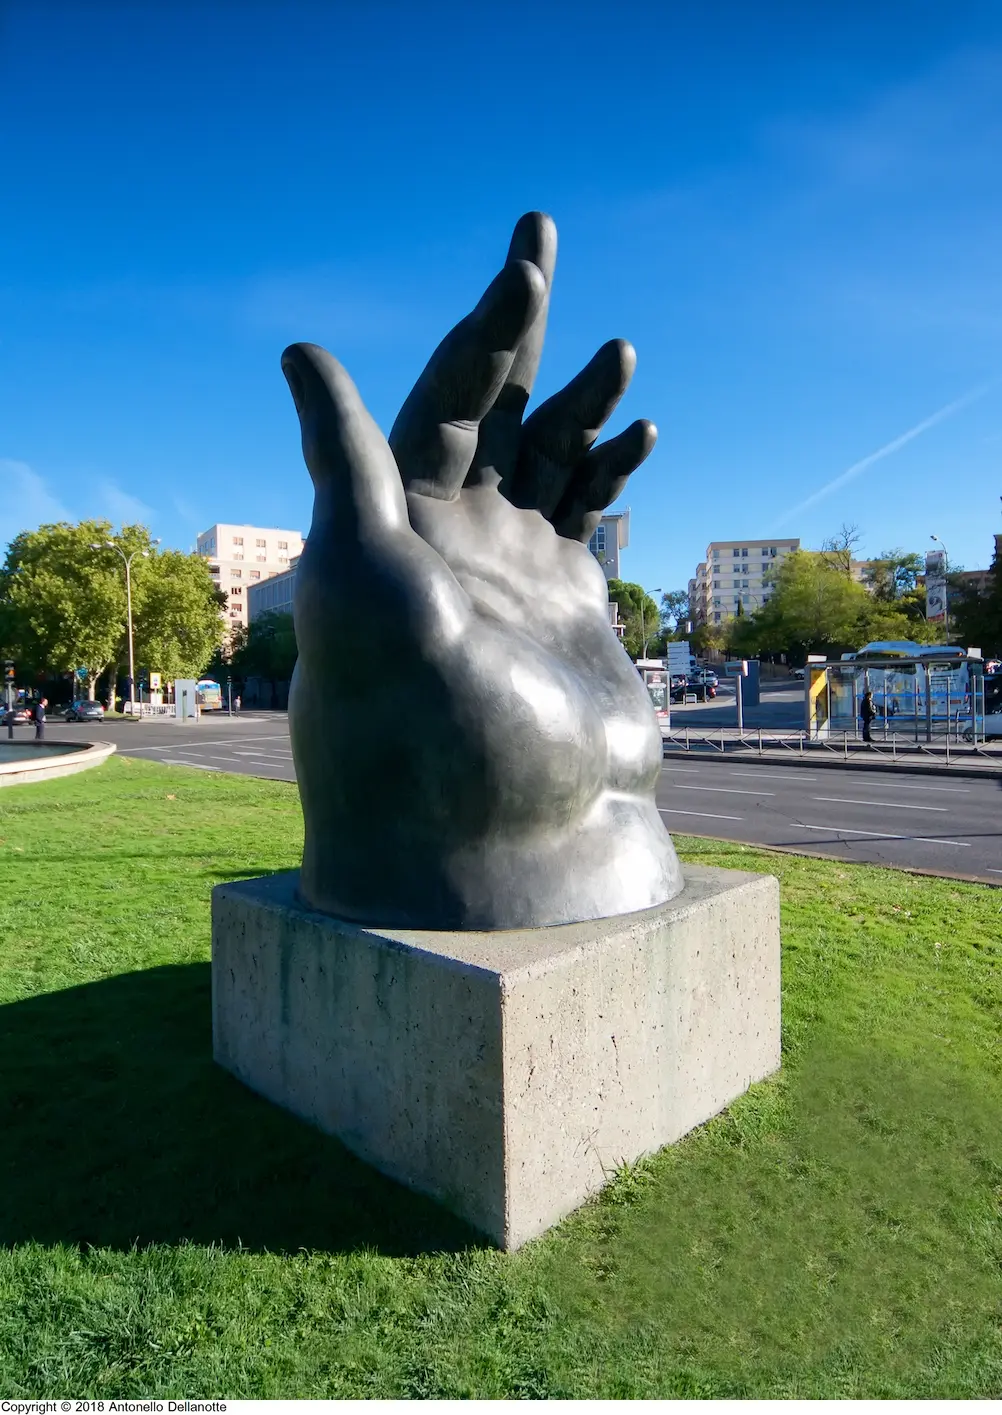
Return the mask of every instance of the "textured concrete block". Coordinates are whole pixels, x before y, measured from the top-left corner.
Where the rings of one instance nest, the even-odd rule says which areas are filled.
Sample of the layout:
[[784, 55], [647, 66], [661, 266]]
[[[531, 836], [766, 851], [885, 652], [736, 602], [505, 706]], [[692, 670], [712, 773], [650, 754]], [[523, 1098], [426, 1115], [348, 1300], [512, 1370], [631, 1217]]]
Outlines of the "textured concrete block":
[[257, 1092], [342, 1140], [354, 1153], [398, 1180], [437, 1199], [508, 1250], [540, 1234], [599, 1189], [613, 1168], [674, 1141], [715, 1114], [780, 1065], [780, 953], [778, 884], [772, 877], [687, 866], [683, 894], [665, 906], [598, 922], [498, 933], [441, 933], [357, 927], [305, 909], [297, 901], [295, 872], [216, 887], [213, 893], [213, 1027], [215, 1060]]

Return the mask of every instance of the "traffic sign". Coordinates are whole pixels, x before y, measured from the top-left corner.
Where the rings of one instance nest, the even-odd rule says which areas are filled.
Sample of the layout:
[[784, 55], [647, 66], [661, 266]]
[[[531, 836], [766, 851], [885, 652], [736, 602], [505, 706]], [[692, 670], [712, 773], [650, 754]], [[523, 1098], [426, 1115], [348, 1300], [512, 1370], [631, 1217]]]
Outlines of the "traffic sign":
[[748, 677], [748, 663], [745, 659], [738, 661], [731, 661], [725, 662], [724, 667], [725, 675], [731, 677], [735, 677], [739, 676]]
[[77, 678], [83, 682], [88, 676], [88, 669], [85, 667], [78, 667], [75, 671]]

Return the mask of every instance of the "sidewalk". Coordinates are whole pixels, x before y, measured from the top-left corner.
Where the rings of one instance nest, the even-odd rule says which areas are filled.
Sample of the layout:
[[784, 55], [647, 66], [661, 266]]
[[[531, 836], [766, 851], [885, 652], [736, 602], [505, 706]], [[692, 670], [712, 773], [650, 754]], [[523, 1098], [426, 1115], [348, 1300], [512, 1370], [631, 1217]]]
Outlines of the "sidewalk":
[[1002, 779], [1002, 747], [991, 745], [976, 747], [951, 743], [948, 754], [945, 746], [926, 746], [912, 742], [875, 742], [871, 746], [858, 741], [824, 743], [804, 740], [801, 734], [762, 733], [760, 739], [757, 730], [739, 734], [737, 728], [724, 728], [708, 733], [689, 732], [688, 749], [684, 730], [673, 730], [669, 736], [663, 732], [663, 755], [665, 760], [721, 757], [772, 764], [866, 771], [898, 771], [914, 774], [968, 776], [973, 778]]

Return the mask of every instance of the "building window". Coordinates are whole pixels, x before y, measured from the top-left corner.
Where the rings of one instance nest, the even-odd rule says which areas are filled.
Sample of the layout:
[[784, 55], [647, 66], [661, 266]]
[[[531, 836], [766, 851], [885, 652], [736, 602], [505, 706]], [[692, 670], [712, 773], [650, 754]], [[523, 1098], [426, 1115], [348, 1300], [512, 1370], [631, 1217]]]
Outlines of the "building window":
[[288, 541], [278, 541], [277, 544], [279, 550], [288, 550]]
[[737, 547], [732, 550], [732, 558], [740, 558], [740, 551]]
[[257, 548], [266, 548], [266, 539], [256, 539], [255, 544]]
[[255, 557], [258, 562], [265, 562], [267, 558], [266, 555], [260, 555], [260, 554]]
[[720, 589], [720, 581], [715, 579], [713, 582], [713, 589]]
[[242, 578], [242, 570], [238, 569], [233, 569], [231, 573], [232, 578], [238, 579]]
[[748, 547], [741, 549], [741, 555], [744, 559], [748, 557]]
[[217, 565], [212, 565], [210, 564], [209, 568], [211, 576], [218, 576], [220, 573], [220, 567]]
[[284, 556], [279, 556], [278, 560], [280, 564], [288, 564], [288, 557]]
[[777, 554], [777, 548], [774, 546], [769, 548], [770, 557], [775, 557]]
[[720, 623], [721, 617], [720, 612], [715, 612], [713, 618], [714, 616], [714, 622]]
[[741, 588], [747, 589], [749, 586], [749, 581], [746, 579], [741, 581]]
[[261, 572], [257, 570], [251, 570], [249, 573], [251, 580], [259, 580]]
[[243, 561], [244, 557], [243, 552], [235, 552], [231, 558], [235, 561]]
[[238, 619], [242, 618], [242, 612], [238, 609], [232, 609], [230, 612], [231, 619]]
[[232, 586], [230, 591], [231, 595], [242, 595], [242, 586], [235, 585]]
[[235, 546], [243, 546], [244, 542], [242, 537], [238, 537], [234, 536], [232, 539], [232, 544]]

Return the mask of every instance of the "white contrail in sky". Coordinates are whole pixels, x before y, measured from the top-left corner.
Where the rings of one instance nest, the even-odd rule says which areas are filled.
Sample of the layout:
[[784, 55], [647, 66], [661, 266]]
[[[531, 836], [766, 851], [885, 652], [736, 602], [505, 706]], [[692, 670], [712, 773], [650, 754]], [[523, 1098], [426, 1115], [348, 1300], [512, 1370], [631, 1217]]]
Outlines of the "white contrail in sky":
[[779, 527], [854, 479], [866, 469], [875, 463], [894, 453], [927, 430], [980, 399], [999, 380], [993, 380], [978, 386], [943, 407], [904, 433], [854, 464], [834, 479], [820, 488], [806, 499], [781, 515], [776, 523]]

